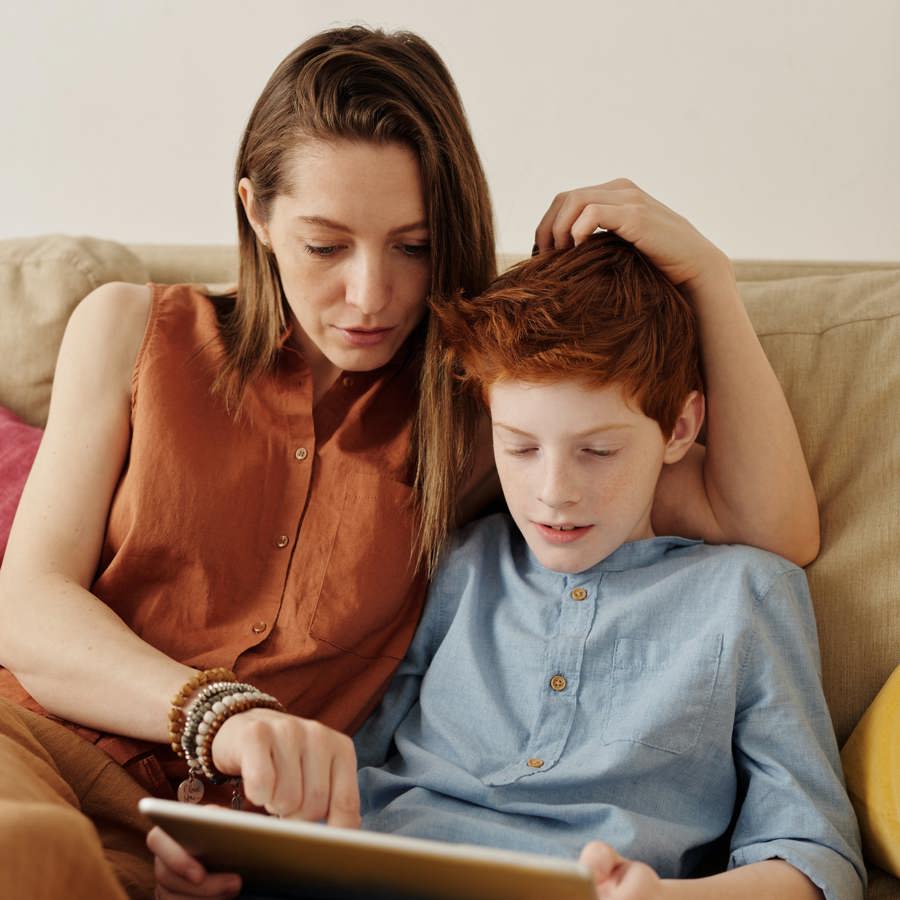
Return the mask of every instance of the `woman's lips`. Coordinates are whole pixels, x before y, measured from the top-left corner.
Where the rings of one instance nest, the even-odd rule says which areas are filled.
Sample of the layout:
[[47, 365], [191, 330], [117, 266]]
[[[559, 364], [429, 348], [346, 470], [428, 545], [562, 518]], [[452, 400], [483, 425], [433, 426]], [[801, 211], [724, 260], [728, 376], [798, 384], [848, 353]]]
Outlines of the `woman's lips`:
[[377, 345], [382, 342], [393, 329], [393, 327], [389, 327], [373, 329], [359, 329], [347, 328], [336, 326], [346, 342], [352, 346], [357, 347], [369, 347]]
[[571, 526], [564, 526], [565, 530], [561, 530], [543, 523], [535, 522], [534, 525], [541, 536], [550, 543], [557, 544], [566, 544], [577, 540], [586, 535], [593, 527], [592, 525], [569, 527]]

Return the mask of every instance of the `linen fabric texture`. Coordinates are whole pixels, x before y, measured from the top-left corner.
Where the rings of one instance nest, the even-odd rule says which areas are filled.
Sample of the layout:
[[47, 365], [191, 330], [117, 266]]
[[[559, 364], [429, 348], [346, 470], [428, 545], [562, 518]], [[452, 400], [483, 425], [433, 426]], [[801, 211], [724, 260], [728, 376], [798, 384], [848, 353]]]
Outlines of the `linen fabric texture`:
[[145, 792], [125, 771], [102, 752], [63, 726], [0, 698], [0, 828], [4, 837], [0, 845], [0, 898], [66, 898], [70, 900], [125, 900], [125, 896], [152, 900], [155, 882], [152, 857], [144, 842], [150, 823], [139, 813], [136, 805]]
[[803, 872], [833, 900], [863, 897], [865, 877], [857, 826], [843, 783], [834, 732], [821, 687], [816, 630], [804, 572], [788, 562], [764, 551], [664, 537], [624, 544], [595, 567], [571, 576], [541, 567], [508, 516], [500, 514], [473, 524], [446, 556], [432, 586], [420, 628], [380, 708], [357, 734], [364, 829], [573, 857], [591, 840], [604, 840], [626, 857], [647, 862], [661, 877], [693, 877], [726, 862], [729, 867], [780, 857]]
[[122, 244], [95, 238], [51, 235], [40, 237], [0, 241], [0, 361], [0, 403], [31, 425], [43, 426], [46, 420], [57, 354], [69, 315], [80, 300], [98, 286], [111, 281], [147, 282], [148, 269], [135, 254]]
[[[425, 577], [412, 569], [410, 549], [416, 522], [408, 460], [411, 423], [417, 400], [417, 334], [389, 365], [375, 372], [346, 373], [313, 408], [311, 376], [300, 354], [284, 342], [276, 369], [250, 385], [237, 422], [209, 392], [221, 354], [214, 301], [197, 287], [152, 285], [151, 311], [134, 372], [132, 390], [132, 439], [129, 457], [114, 494], [93, 593], [110, 606], [138, 636], [176, 660], [199, 669], [223, 666], [279, 699], [289, 711], [349, 732], [358, 727], [375, 705], [411, 640], [424, 601]], [[81, 736], [96, 742], [158, 796], [171, 796], [173, 784], [183, 776], [183, 764], [169, 749], [77, 727]], [[44, 712], [8, 671], [1, 670], [0, 695], [38, 712]]]

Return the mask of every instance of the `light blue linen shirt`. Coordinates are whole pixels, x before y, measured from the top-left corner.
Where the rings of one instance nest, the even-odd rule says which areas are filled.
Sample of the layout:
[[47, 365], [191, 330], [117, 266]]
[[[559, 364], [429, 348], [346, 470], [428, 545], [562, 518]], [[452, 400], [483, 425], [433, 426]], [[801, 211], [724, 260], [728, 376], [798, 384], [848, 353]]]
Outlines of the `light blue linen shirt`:
[[821, 689], [817, 635], [804, 572], [783, 559], [756, 549], [663, 537], [627, 543], [591, 569], [571, 576], [541, 567], [507, 514], [477, 521], [455, 539], [432, 585], [421, 624], [381, 706], [356, 735], [364, 829], [575, 858], [590, 839], [604, 840], [626, 857], [648, 863], [661, 877], [691, 877], [723, 864], [734, 867], [772, 858], [783, 858], [806, 874], [832, 900], [861, 898], [865, 880], [857, 825], [844, 788], [833, 728]]

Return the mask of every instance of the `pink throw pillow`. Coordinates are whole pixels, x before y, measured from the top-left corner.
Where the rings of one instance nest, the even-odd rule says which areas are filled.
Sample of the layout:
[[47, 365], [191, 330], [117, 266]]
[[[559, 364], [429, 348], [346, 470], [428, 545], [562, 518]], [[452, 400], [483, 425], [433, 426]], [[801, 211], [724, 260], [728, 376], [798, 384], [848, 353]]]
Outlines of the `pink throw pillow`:
[[8, 410], [0, 405], [0, 561], [4, 555], [13, 519], [26, 479], [31, 467], [42, 436], [42, 429], [28, 425]]

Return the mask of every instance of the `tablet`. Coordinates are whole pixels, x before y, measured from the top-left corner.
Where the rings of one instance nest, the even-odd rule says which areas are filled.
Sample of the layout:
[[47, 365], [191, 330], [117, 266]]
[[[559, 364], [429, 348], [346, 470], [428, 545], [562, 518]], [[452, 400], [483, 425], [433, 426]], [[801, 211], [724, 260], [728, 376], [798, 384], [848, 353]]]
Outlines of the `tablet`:
[[201, 806], [147, 797], [139, 802], [141, 812], [214, 870], [238, 872], [244, 879], [244, 891], [260, 896], [284, 898], [365, 898], [369, 900], [412, 898], [419, 900], [596, 900], [592, 879], [587, 867], [573, 861], [509, 851], [353, 830], [210, 806]]

